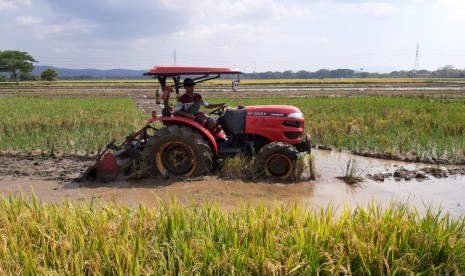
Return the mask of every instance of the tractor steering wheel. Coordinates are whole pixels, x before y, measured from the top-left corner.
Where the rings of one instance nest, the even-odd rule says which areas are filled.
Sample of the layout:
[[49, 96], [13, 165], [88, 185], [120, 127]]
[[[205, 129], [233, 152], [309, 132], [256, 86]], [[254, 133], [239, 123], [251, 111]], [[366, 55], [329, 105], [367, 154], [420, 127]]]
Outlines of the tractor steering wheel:
[[219, 107], [208, 113], [211, 115], [216, 115], [221, 116], [224, 112], [227, 106], [227, 104], [224, 104]]

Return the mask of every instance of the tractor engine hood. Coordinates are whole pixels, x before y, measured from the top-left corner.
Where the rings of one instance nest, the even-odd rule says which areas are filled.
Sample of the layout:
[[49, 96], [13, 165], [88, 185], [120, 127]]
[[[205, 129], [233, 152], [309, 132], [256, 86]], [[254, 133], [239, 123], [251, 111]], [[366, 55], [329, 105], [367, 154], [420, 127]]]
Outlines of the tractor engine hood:
[[304, 119], [303, 115], [299, 108], [293, 106], [285, 105], [261, 105], [259, 106], [249, 106], [245, 107], [246, 113], [247, 111], [247, 116], [262, 116], [279, 117], [283, 117], [299, 119]]
[[259, 106], [251, 106], [245, 107], [246, 115], [245, 133], [254, 136], [259, 136], [267, 140], [274, 142], [284, 142], [293, 145], [301, 144], [302, 139], [301, 139], [304, 128], [305, 120], [302, 113], [299, 108], [293, 106], [283, 105], [261, 105]]

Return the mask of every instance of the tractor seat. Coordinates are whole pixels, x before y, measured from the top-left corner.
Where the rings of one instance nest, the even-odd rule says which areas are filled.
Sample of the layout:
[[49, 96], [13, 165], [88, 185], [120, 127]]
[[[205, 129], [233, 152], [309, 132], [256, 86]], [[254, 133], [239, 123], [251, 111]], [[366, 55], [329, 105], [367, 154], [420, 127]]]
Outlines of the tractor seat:
[[227, 136], [233, 135], [244, 134], [245, 130], [246, 110], [244, 109], [228, 109], [218, 120], [219, 123], [223, 129]]

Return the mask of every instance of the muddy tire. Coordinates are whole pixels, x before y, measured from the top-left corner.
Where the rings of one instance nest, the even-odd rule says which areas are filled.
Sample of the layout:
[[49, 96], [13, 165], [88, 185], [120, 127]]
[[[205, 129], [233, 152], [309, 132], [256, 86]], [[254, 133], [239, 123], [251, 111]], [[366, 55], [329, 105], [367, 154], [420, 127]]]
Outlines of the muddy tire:
[[298, 152], [295, 147], [289, 144], [282, 142], [273, 142], [268, 144], [261, 148], [256, 158], [257, 175], [262, 176], [269, 177], [275, 180], [286, 181], [295, 181], [296, 161], [298, 157]]
[[207, 174], [211, 171], [212, 165], [212, 151], [209, 145], [201, 135], [190, 128], [176, 125], [171, 125], [157, 131], [154, 136], [149, 139], [147, 147], [143, 150], [143, 155], [149, 166], [155, 169], [159, 173], [165, 176], [174, 175], [184, 177], [194, 177]]

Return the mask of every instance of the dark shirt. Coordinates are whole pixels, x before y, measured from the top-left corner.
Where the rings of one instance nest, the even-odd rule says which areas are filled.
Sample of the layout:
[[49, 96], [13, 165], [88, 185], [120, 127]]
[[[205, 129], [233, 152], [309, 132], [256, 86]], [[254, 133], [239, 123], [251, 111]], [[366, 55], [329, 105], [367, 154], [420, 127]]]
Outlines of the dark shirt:
[[188, 94], [184, 94], [179, 98], [179, 102], [184, 103], [194, 103], [199, 101], [202, 100], [202, 96], [200, 94], [196, 93], [195, 92], [191, 98]]

